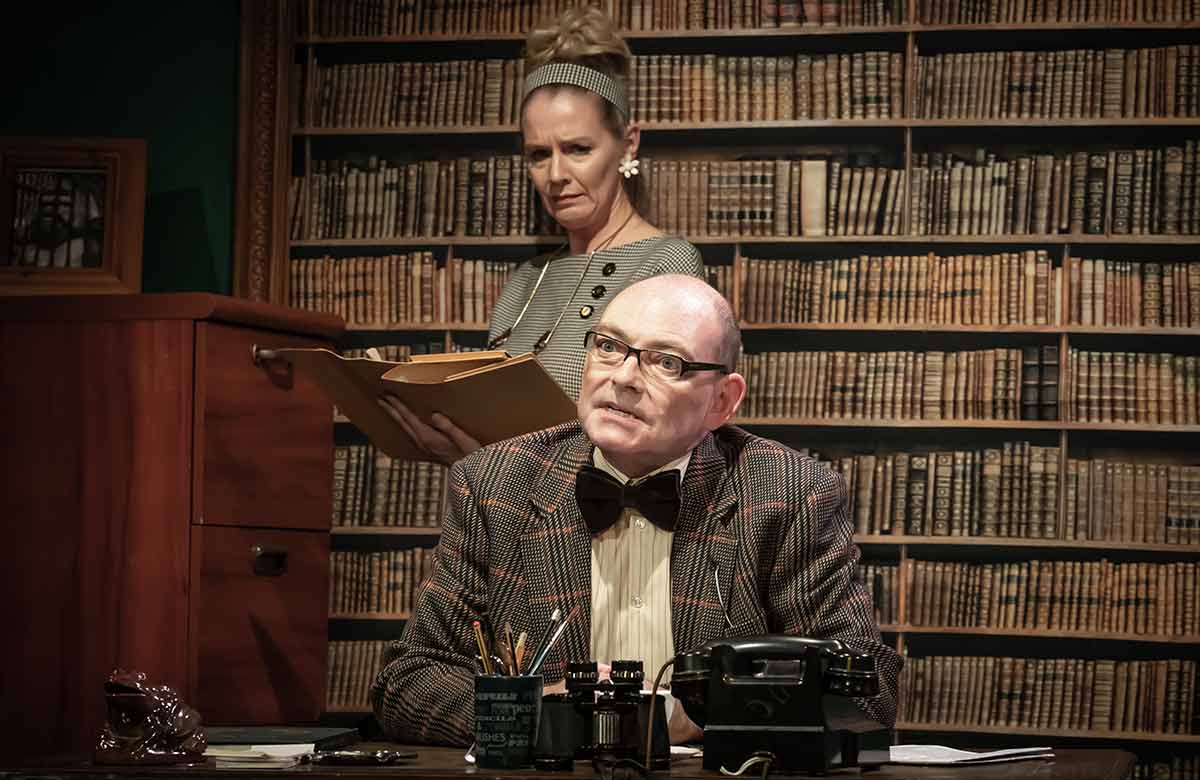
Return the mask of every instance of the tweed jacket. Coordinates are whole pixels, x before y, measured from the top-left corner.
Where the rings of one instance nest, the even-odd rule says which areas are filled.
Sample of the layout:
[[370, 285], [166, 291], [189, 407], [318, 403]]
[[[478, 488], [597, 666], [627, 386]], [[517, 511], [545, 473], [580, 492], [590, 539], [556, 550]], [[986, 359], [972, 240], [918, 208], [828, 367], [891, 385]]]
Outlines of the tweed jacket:
[[[514, 631], [541, 637], [556, 606], [565, 614], [580, 608], [542, 668], [547, 684], [562, 678], [567, 661], [588, 660], [591, 618], [590, 571], [591, 538], [574, 498], [575, 477], [582, 464], [589, 463], [593, 446], [576, 421], [487, 446], [453, 466], [450, 478], [450, 504], [433, 570], [399, 641], [392, 644], [371, 691], [372, 706], [387, 736], [401, 741], [466, 745], [472, 740], [474, 655], [471, 621], [486, 613], [493, 626], [511, 623]], [[671, 621], [677, 653], [718, 637], [778, 633], [840, 639], [874, 656], [881, 679], [881, 695], [857, 701], [869, 715], [890, 726], [895, 720], [899, 656], [881, 642], [868, 593], [857, 573], [859, 551], [853, 543], [844, 482], [838, 474], [779, 444], [728, 425], [705, 436], [694, 451], [681, 486], [682, 503], [671, 548]], [[714, 571], [727, 601], [724, 608], [717, 594]]]

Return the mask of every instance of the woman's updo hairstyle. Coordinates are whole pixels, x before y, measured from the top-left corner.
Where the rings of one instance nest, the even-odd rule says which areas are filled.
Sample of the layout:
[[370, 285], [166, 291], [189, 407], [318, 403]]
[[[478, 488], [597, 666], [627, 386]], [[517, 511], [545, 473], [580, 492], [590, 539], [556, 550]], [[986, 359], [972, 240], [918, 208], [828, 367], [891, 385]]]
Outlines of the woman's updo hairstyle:
[[[525, 51], [526, 74], [549, 62], [570, 62], [589, 67], [608, 75], [627, 89], [632, 57], [629, 47], [619, 34], [613, 21], [601, 8], [589, 5], [567, 9], [547, 25], [533, 29], [527, 37]], [[605, 126], [619, 138], [623, 135], [628, 120], [608, 101], [597, 96], [603, 105]], [[547, 89], [580, 89], [567, 85], [547, 85]]]

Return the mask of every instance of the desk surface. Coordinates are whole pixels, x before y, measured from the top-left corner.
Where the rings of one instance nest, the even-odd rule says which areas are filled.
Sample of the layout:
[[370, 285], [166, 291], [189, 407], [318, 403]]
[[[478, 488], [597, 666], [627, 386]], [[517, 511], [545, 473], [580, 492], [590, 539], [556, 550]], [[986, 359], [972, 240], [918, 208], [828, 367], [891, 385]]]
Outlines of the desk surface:
[[[543, 780], [591, 778], [596, 776], [589, 763], [577, 763], [574, 772], [536, 772], [532, 770], [511, 771], [479, 769], [463, 762], [463, 749], [420, 746], [411, 749], [418, 752], [418, 759], [392, 766], [360, 767], [305, 765], [285, 770], [217, 770], [211, 766], [175, 767], [134, 767], [94, 766], [81, 761], [36, 762], [23, 769], [0, 769], [0, 780], [84, 780], [89, 777], [111, 780], [182, 780], [187, 777], [196, 780], [263, 778], [303, 775], [309, 780], [316, 778], [363, 780], [364, 775], [412, 780]], [[1135, 756], [1127, 752], [1113, 749], [1055, 749], [1055, 761], [1026, 761], [966, 768], [885, 766], [876, 771], [842, 770], [830, 773], [826, 778], [865, 778], [872, 780], [1012, 780], [1028, 778], [1044, 780], [1125, 780], [1131, 776]], [[722, 778], [719, 774], [702, 770], [698, 759], [684, 759], [674, 763], [670, 777], [690, 780]], [[667, 773], [655, 773], [656, 778], [667, 778]]]

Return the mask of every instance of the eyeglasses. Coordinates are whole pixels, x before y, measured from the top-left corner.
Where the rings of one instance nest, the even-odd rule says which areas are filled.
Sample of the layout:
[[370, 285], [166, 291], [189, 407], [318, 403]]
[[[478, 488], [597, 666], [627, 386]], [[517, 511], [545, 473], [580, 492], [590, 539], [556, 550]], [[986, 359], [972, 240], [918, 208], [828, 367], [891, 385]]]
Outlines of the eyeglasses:
[[585, 349], [594, 362], [602, 366], [614, 368], [623, 364], [630, 354], [634, 355], [638, 363], [644, 372], [659, 379], [668, 380], [676, 380], [689, 371], [718, 371], [724, 374], [730, 373], [730, 369], [723, 364], [689, 361], [673, 354], [656, 350], [636, 348], [614, 337], [590, 329], [585, 335]]

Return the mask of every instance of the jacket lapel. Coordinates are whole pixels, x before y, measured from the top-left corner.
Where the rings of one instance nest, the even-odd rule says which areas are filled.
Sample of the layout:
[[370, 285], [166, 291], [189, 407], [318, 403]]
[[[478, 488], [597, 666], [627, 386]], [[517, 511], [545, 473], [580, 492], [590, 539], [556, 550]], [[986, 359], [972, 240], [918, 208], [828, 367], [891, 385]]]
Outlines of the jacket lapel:
[[564, 619], [575, 609], [579, 610], [567, 626], [558, 644], [545, 661], [542, 673], [555, 676], [562, 671], [565, 659], [583, 660], [590, 658], [591, 590], [591, 538], [575, 499], [575, 479], [581, 465], [590, 459], [592, 445], [581, 429], [551, 454], [547, 470], [532, 491], [528, 524], [519, 541], [523, 549], [522, 559], [529, 590], [531, 617], [531, 641], [538, 639], [547, 631], [550, 613], [557, 607]]
[[[714, 436], [710, 432], [694, 450], [681, 486], [681, 509], [674, 536], [671, 555], [672, 607], [672, 628], [676, 652], [690, 650], [709, 640], [726, 634], [726, 618], [732, 586], [738, 542], [729, 524], [736, 509], [737, 495], [728, 463]], [[720, 597], [717, 591], [717, 580], [720, 584]]]

